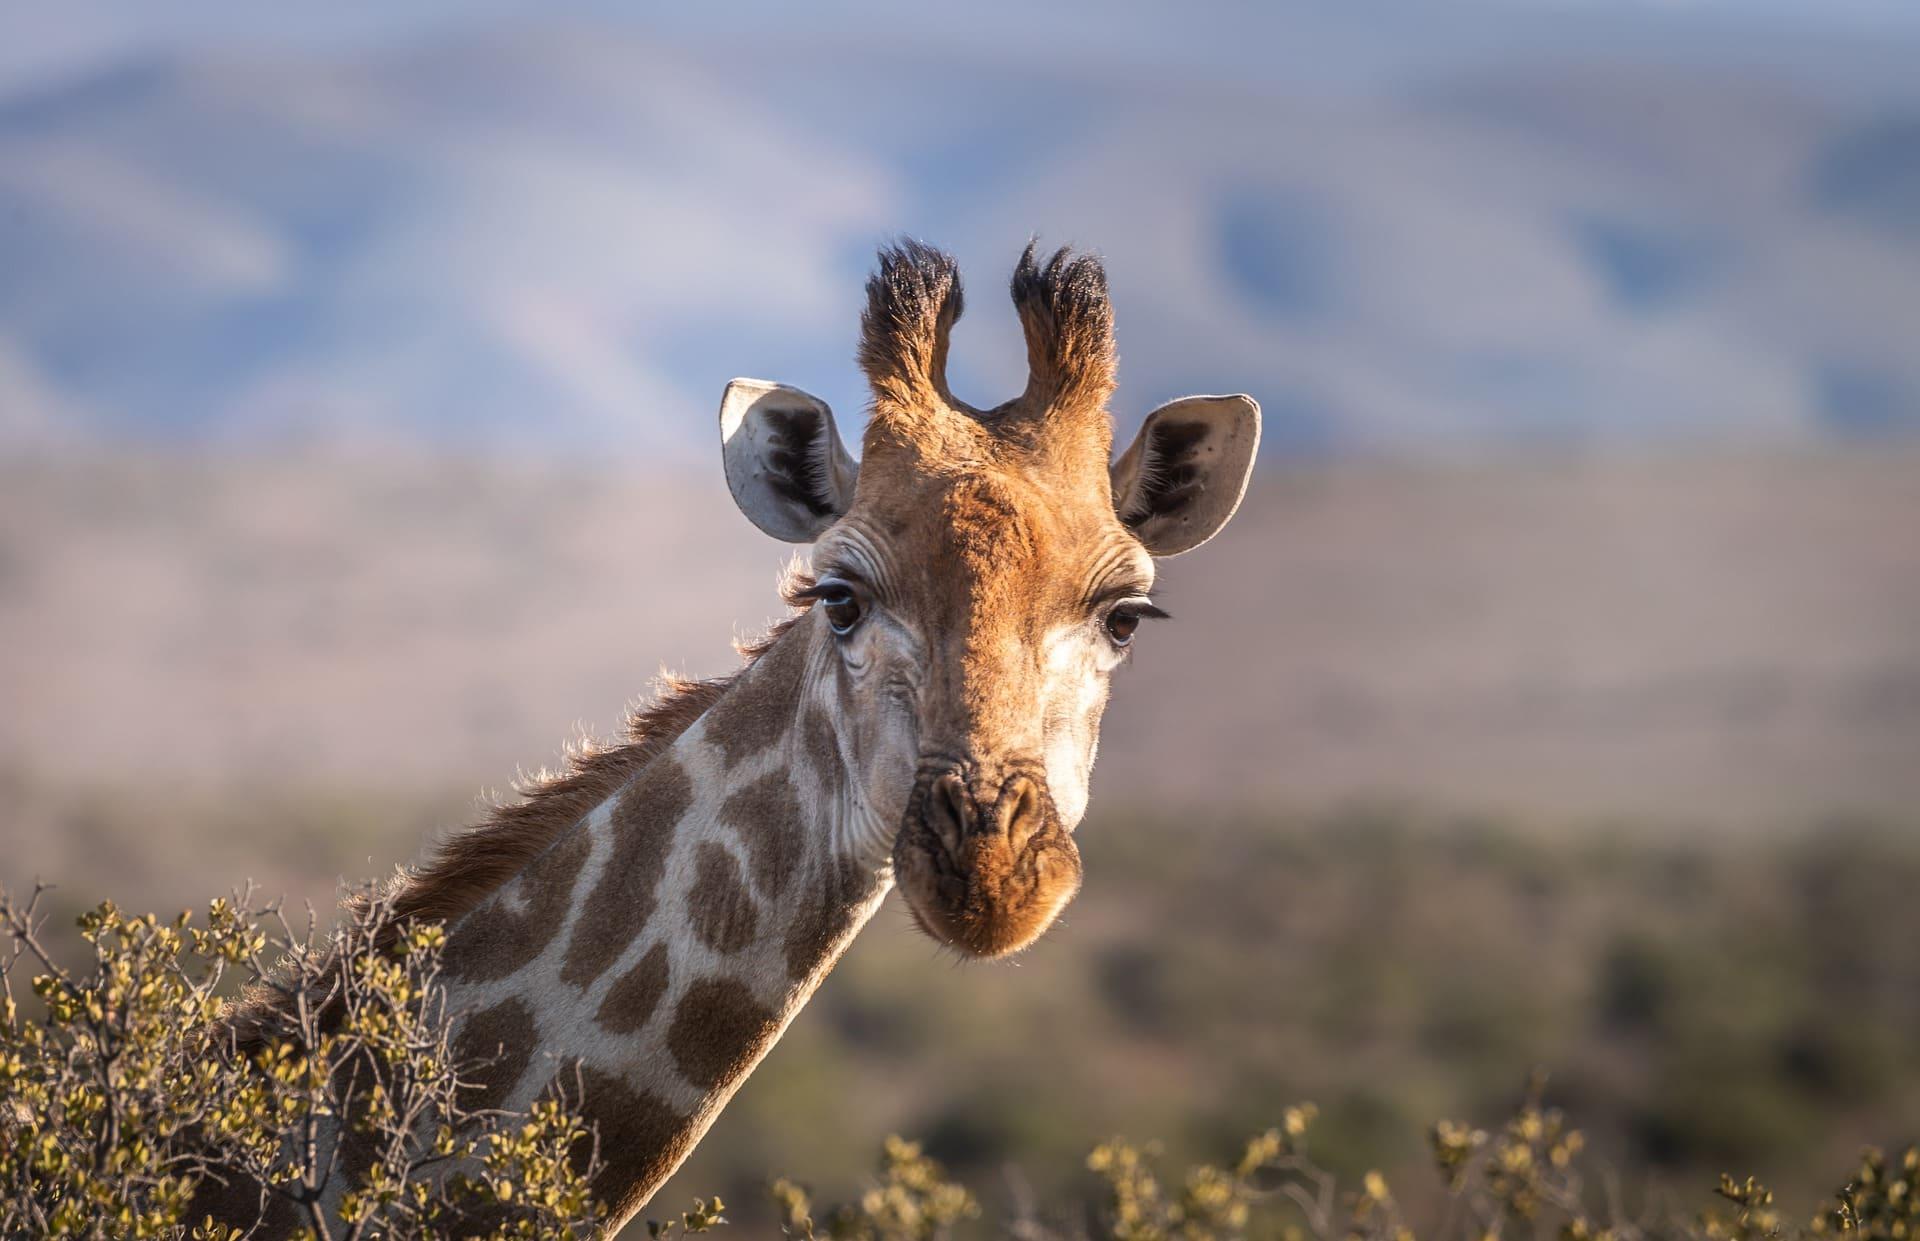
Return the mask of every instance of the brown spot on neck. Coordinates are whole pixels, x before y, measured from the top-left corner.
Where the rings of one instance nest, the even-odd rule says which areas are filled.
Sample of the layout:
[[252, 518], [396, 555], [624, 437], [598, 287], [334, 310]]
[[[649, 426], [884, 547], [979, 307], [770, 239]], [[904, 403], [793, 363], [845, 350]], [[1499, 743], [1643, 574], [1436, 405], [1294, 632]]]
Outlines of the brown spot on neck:
[[[562, 1069], [545, 1090], [546, 1095], [567, 1101], [596, 1131], [598, 1152], [604, 1165], [593, 1183], [595, 1192], [612, 1210], [610, 1233], [640, 1209], [685, 1157], [693, 1144], [694, 1124], [655, 1094], [632, 1087], [620, 1077], [575, 1062]], [[584, 1140], [575, 1144], [569, 1155], [576, 1170], [585, 1169], [595, 1144]]]
[[880, 882], [874, 871], [846, 857], [829, 858], [809, 876], [809, 889], [800, 895], [798, 907], [788, 928], [784, 948], [789, 977], [797, 982], [812, 976], [844, 943], [853, 930], [859, 908], [872, 897]]
[[591, 841], [584, 829], [567, 832], [524, 871], [517, 882], [524, 896], [524, 908], [516, 913], [498, 898], [463, 918], [449, 937], [444, 956], [444, 968], [448, 978], [478, 983], [505, 977], [524, 967], [541, 953], [563, 925], [581, 867], [589, 853]]
[[720, 953], [729, 954], [739, 951], [752, 941], [758, 920], [753, 898], [746, 888], [739, 864], [724, 846], [709, 840], [699, 846], [696, 862], [696, 879], [688, 895], [688, 913], [695, 934], [709, 947]]
[[831, 798], [837, 794], [844, 778], [843, 766], [832, 724], [824, 710], [817, 704], [810, 704], [803, 715], [801, 729], [802, 748], [808, 764], [812, 769], [823, 798]]
[[728, 769], [769, 748], [790, 733], [794, 723], [794, 709], [806, 662], [806, 633], [786, 631], [771, 644], [745, 675], [738, 677], [707, 713], [703, 736], [719, 750]]
[[805, 853], [806, 839], [800, 804], [788, 773], [778, 768], [732, 792], [721, 807], [720, 816], [748, 844], [750, 867], [756, 890], [768, 898], [777, 897], [787, 885], [795, 867]]
[[197, 1223], [210, 1216], [215, 1222], [239, 1229], [244, 1233], [273, 1237], [291, 1236], [303, 1224], [303, 1217], [283, 1190], [265, 1185], [252, 1175], [222, 1167], [212, 1169], [198, 1182], [183, 1218]]
[[611, 1033], [631, 1033], [639, 1030], [650, 1020], [670, 982], [670, 968], [666, 947], [661, 943], [650, 950], [609, 988], [595, 1017], [596, 1023]]
[[462, 1079], [474, 1092], [462, 1101], [469, 1110], [492, 1110], [503, 1106], [529, 1065], [538, 1039], [534, 1015], [525, 1002], [517, 997], [510, 997], [467, 1018], [456, 1035], [452, 1050], [461, 1065]]
[[677, 826], [694, 802], [694, 787], [685, 770], [671, 754], [656, 759], [621, 796], [608, 822], [613, 848], [575, 926], [561, 972], [563, 980], [584, 988], [611, 966], [651, 918], [657, 906], [657, 892]]
[[690, 985], [679, 1003], [668, 1033], [668, 1046], [680, 1070], [690, 1083], [704, 1091], [740, 1078], [753, 1067], [773, 1041], [779, 1027], [777, 1015], [756, 1001], [747, 986], [736, 978], [701, 978]]

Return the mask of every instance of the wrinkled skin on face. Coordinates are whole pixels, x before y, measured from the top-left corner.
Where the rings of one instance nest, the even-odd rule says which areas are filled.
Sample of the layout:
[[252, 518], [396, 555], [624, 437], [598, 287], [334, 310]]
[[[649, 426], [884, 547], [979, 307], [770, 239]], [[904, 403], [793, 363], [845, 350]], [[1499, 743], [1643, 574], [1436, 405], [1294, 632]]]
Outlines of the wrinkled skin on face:
[[1249, 397], [1190, 397], [1156, 409], [1120, 460], [1111, 462], [1114, 355], [1104, 273], [1097, 260], [1061, 251], [1042, 265], [1029, 246], [1010, 283], [1028, 344], [1029, 382], [1021, 396], [985, 411], [955, 399], [944, 378], [948, 334], [963, 305], [958, 272], [948, 256], [911, 242], [885, 251], [869, 285], [859, 358], [875, 396], [858, 466], [843, 450], [827, 405], [798, 390], [754, 380], [734, 380], [720, 409], [727, 480], [743, 512], [774, 537], [815, 544], [808, 624], [818, 676], [831, 678], [832, 728], [859, 821], [880, 826], [900, 888], [918, 924], [937, 940], [973, 956], [999, 956], [1024, 948], [1043, 932], [1078, 889], [1082, 870], [1072, 834], [1083, 816], [1108, 684], [1141, 618], [1164, 614], [1151, 604], [1155, 556], [1179, 554], [1211, 538], [1239, 504], [1258, 444], [1258, 407]]
[[[1146, 604], [1154, 581], [1152, 559], [1116, 517], [1103, 475], [1088, 481], [1051, 478], [1034, 465], [980, 466], [947, 474], [900, 468], [863, 481], [857, 502], [815, 550], [816, 590], [845, 585], [860, 619], [835, 637], [842, 729], [869, 807], [899, 827], [892, 854], [898, 883], [917, 920], [934, 938], [974, 955], [997, 956], [1023, 948], [1041, 933], [1078, 890], [1082, 869], [1071, 834], [1084, 813], [1109, 676], [1126, 653], [1108, 627], [1112, 617]], [[832, 630], [833, 610], [816, 607], [813, 621]]]

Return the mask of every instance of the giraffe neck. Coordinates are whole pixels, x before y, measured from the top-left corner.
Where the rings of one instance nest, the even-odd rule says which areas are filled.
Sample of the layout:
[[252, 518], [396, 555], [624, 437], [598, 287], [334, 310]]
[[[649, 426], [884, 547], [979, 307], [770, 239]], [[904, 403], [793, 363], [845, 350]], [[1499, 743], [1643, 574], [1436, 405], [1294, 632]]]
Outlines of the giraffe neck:
[[457, 1033], [459, 1051], [482, 1062], [480, 1107], [520, 1110], [550, 1092], [561, 1092], [597, 1124], [604, 1169], [595, 1188], [621, 1223], [632, 1216], [675, 1169], [816, 989], [892, 885], [886, 834], [860, 807], [843, 765], [822, 694], [834, 681], [816, 673], [830, 654], [816, 624], [794, 625], [673, 744], [452, 929], [444, 959], [453, 1011], [469, 1013]]

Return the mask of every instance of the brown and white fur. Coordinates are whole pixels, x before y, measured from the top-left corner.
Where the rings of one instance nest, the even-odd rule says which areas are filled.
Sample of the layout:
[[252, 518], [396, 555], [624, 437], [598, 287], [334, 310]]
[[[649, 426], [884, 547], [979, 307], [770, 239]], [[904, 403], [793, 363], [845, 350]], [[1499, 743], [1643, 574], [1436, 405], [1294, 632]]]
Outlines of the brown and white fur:
[[811, 573], [788, 590], [798, 613], [749, 653], [748, 668], [727, 681], [678, 684], [633, 723], [628, 743], [592, 754], [396, 880], [399, 912], [449, 921], [445, 961], [461, 1051], [487, 1063], [479, 1105], [522, 1110], [548, 1091], [567, 1090], [597, 1124], [606, 1167], [596, 1190], [627, 1221], [681, 1162], [896, 883], [925, 932], [966, 955], [997, 957], [1030, 945], [1074, 895], [1082, 875], [1072, 833], [1082, 817], [1109, 680], [1141, 618], [1153, 615], [1154, 561], [1209, 539], [1238, 507], [1258, 445], [1258, 406], [1247, 396], [1185, 398], [1154, 412], [1129, 450], [1110, 465], [1114, 353], [1104, 273], [1097, 259], [1061, 252], [1041, 263], [1030, 245], [1011, 280], [1031, 364], [1024, 394], [988, 411], [955, 399], [944, 376], [948, 334], [963, 305], [958, 270], [946, 255], [912, 242], [884, 251], [869, 285], [859, 356], [874, 394], [860, 462], [848, 457], [824, 403], [791, 387], [739, 379], [728, 386], [720, 412], [726, 479], [744, 514], [774, 538], [814, 544]]

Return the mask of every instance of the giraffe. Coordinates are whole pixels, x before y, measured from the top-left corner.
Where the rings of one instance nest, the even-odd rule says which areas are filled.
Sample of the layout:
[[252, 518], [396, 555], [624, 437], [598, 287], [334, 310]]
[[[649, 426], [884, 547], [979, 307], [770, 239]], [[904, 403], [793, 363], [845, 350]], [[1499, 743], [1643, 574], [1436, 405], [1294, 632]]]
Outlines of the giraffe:
[[1128, 653], [1141, 620], [1166, 615], [1153, 603], [1154, 560], [1199, 546], [1226, 524], [1247, 486], [1259, 436], [1259, 407], [1249, 396], [1189, 396], [1153, 411], [1133, 444], [1110, 465], [1115, 358], [1104, 268], [1094, 256], [1024, 251], [1010, 285], [1028, 347], [1029, 378], [1022, 395], [985, 411], [955, 398], [944, 373], [950, 331], [964, 303], [953, 259], [915, 241], [884, 248], [868, 284], [858, 355], [873, 395], [859, 463], [846, 452], [827, 404], [791, 386], [737, 378], [720, 405], [724, 473], [736, 504], [767, 535], [813, 546], [810, 568], [784, 585], [792, 615], [752, 648], [734, 677], [669, 684], [657, 704], [633, 718], [626, 743], [579, 756], [569, 770], [399, 874], [391, 895], [397, 914], [446, 920], [445, 969], [459, 1052], [484, 1064], [477, 1107], [522, 1110], [555, 1091], [569, 1095], [596, 1126], [605, 1167], [596, 1186], [618, 1230], [681, 1163], [894, 886], [925, 933], [965, 957], [1002, 957], [1032, 944], [1078, 890], [1082, 872], [1073, 834], [1082, 817], [1110, 675]]

